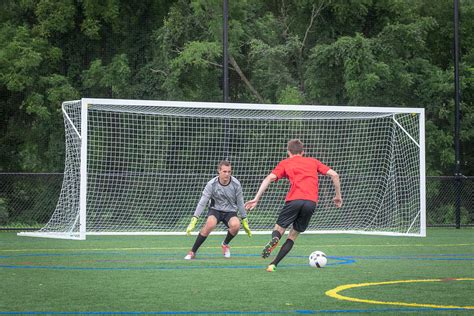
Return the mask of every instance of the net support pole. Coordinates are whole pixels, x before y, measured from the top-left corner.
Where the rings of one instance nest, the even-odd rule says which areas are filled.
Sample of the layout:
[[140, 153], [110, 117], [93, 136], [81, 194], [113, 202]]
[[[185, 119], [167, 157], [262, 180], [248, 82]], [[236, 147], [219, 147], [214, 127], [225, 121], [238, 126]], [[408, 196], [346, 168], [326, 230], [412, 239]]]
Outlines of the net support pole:
[[420, 236], [425, 237], [426, 235], [426, 173], [425, 150], [425, 113], [423, 108], [419, 115], [419, 153], [420, 175], [420, 206], [419, 204], [420, 210]]
[[87, 197], [87, 163], [88, 129], [88, 103], [84, 99], [81, 103], [81, 136], [80, 169], [80, 189], [79, 212], [79, 239], [86, 239], [86, 231]]
[[455, 100], [455, 122], [454, 131], [455, 153], [455, 217], [455, 224], [457, 229], [460, 229], [461, 217], [461, 200], [462, 178], [460, 162], [460, 123], [460, 94], [459, 71], [459, 0], [454, 0], [454, 66]]

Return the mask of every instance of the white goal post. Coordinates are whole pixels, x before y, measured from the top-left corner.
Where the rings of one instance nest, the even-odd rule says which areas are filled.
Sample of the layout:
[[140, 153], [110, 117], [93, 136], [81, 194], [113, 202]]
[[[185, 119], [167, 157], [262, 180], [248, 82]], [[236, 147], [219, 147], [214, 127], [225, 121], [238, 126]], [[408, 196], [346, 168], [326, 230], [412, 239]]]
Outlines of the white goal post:
[[[65, 102], [62, 106], [65, 125], [66, 156], [63, 185], [57, 206], [49, 222], [40, 231], [19, 233], [19, 235], [57, 238], [84, 239], [91, 234], [183, 234], [207, 181], [217, 175], [217, 165], [223, 158], [231, 161], [234, 175], [242, 183], [245, 201], [253, 198], [261, 182], [279, 161], [287, 157], [286, 147], [288, 139], [299, 138], [305, 145], [305, 154], [318, 159], [340, 174], [343, 199], [343, 208], [335, 208], [332, 201], [334, 191], [330, 177], [320, 176], [320, 200], [307, 231], [309, 233], [349, 233], [406, 236], [426, 236], [425, 199], [425, 157], [424, 108], [412, 108], [210, 103], [105, 99], [89, 99]], [[257, 208], [248, 215], [250, 226], [254, 234], [271, 232], [282, 205], [290, 182], [283, 180], [269, 187]], [[215, 232], [224, 233], [225, 227], [221, 224]], [[205, 218], [201, 215], [196, 232]]]

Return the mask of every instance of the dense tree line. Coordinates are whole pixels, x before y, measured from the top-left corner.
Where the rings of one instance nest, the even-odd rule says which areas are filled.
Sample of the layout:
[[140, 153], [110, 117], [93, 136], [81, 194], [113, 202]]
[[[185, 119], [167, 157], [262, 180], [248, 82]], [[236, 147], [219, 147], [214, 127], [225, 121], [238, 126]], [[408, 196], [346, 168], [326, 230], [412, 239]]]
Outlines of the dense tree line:
[[[208, 101], [222, 101], [222, 0], [148, 0], [136, 1], [114, 0], [2, 0], [0, 10], [0, 106], [0, 150], [2, 154], [0, 171], [62, 171], [64, 163], [64, 137], [61, 105], [63, 101], [89, 97]], [[351, 0], [272, 0], [231, 0], [229, 9], [230, 97], [232, 102], [374, 106], [424, 107], [426, 111], [427, 169], [429, 175], [452, 174], [454, 161], [453, 1], [427, 0]], [[474, 0], [460, 0], [460, 12], [462, 107], [463, 111], [461, 136], [464, 174], [473, 175], [474, 133]]]

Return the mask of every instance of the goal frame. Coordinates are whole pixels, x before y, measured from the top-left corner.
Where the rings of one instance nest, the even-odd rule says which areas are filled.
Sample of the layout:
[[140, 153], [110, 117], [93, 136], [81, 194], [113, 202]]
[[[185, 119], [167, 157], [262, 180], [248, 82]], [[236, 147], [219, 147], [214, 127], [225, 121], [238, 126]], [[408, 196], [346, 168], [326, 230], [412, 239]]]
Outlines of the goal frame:
[[[88, 121], [88, 108], [90, 104], [123, 105], [139, 106], [199, 108], [206, 109], [279, 110], [304, 111], [321, 111], [362, 113], [366, 112], [377, 113], [407, 113], [419, 115], [419, 143], [414, 142], [419, 146], [419, 186], [420, 208], [419, 213], [420, 229], [419, 233], [378, 232], [350, 230], [307, 230], [305, 234], [354, 234], [426, 237], [426, 191], [425, 186], [426, 182], [425, 163], [425, 108], [378, 107], [338, 106], [316, 105], [293, 105], [271, 104], [230, 103], [208, 102], [166, 101], [144, 100], [118, 99], [88, 98], [81, 98], [81, 105], [81, 131], [74, 129], [81, 141], [80, 150], [80, 176], [79, 209], [77, 221], [79, 221], [79, 230], [78, 234], [50, 232], [19, 232], [19, 236], [85, 240], [87, 235], [185, 235], [185, 232], [101, 232], [87, 231], [87, 187]], [[65, 118], [74, 126], [62, 104], [62, 111]], [[253, 231], [254, 235], [272, 233], [269, 229], [264, 231]], [[225, 232], [213, 232], [213, 234], [225, 234]], [[408, 133], [404, 131], [410, 138]]]

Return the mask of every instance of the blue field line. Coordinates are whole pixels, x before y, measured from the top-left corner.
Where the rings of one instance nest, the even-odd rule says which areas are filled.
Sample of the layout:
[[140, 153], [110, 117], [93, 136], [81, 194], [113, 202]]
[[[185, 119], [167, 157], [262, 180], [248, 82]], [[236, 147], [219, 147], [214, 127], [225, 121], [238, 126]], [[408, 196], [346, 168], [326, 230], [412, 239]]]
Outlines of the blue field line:
[[0, 265], [0, 268], [19, 269], [35, 269], [58, 270], [126, 270], [172, 270], [203, 269], [237, 269], [235, 268], [244, 269], [262, 269], [263, 265], [255, 266], [186, 266], [152, 267], [114, 267], [116, 268], [108, 267], [81, 267], [59, 266], [45, 266], [23, 265], [18, 266], [12, 265]]
[[[1, 265], [0, 263], [0, 268], [15, 269], [33, 269], [56, 270], [95, 270], [108, 271], [132, 271], [155, 270], [181, 270], [204, 269], [260, 269], [264, 268], [264, 265], [252, 265], [248, 266], [238, 265], [224, 265], [202, 266], [166, 266], [144, 267], [85, 267], [63, 266], [47, 266], [25, 265]], [[330, 263], [325, 267], [354, 263], [356, 260], [344, 259], [340, 259], [345, 261], [338, 263]], [[281, 267], [290, 268], [296, 267], [309, 266], [306, 264], [282, 264]]]
[[66, 253], [45, 253], [23, 254], [17, 254], [6, 256], [4, 257], [53, 257], [74, 256], [96, 255], [111, 255], [132, 256], [141, 256], [139, 255], [145, 256], [170, 255], [168, 254], [134, 254], [123, 252], [119, 252], [115, 251], [113, 252], [88, 252]]
[[[11, 269], [32, 269], [55, 270], [81, 270], [85, 271], [90, 270], [113, 271], [132, 271], [155, 270], [169, 270], [214, 269], [262, 269], [263, 265], [215, 265], [209, 266], [184, 265], [178, 266], [174, 265], [166, 266], [161, 265], [157, 266], [121, 267], [102, 267], [90, 266], [86, 267], [74, 266], [63, 266], [43, 265], [7, 263], [9, 264], [0, 264], [0, 268]], [[61, 254], [55, 253], [18, 254], [14, 255], [0, 257], [0, 259], [6, 259], [32, 257], [73, 257], [93, 255], [107, 256], [112, 255], [125, 255], [129, 257], [141, 257], [145, 256], [150, 257], [162, 256], [171, 257], [167, 260], [182, 260], [182, 254], [163, 254], [157, 253], [133, 254], [117, 252], [83, 252], [79, 253], [65, 253]], [[327, 257], [334, 261], [327, 264], [327, 267], [351, 264], [357, 262], [353, 259], [334, 257]], [[222, 257], [222, 254], [208, 254], [204, 253], [199, 255], [204, 259], [196, 259], [196, 262], [205, 262], [205, 257]], [[93, 262], [100, 263], [109, 263], [113, 262], [118, 263], [128, 261], [122, 259], [118, 262], [105, 259], [97, 259]], [[260, 257], [260, 254], [234, 254], [233, 257]], [[307, 264], [283, 264], [282, 267], [298, 267], [307, 266]], [[290, 256], [287, 258], [307, 258], [307, 256]], [[133, 263], [138, 264], [141, 262], [134, 262]]]
[[[165, 265], [151, 266], [125, 267], [69, 266], [35, 265], [30, 263], [26, 265], [11, 263], [6, 264], [0, 264], [0, 268], [13, 269], [35, 269], [58, 270], [91, 270], [114, 271], [167, 270], [216, 269], [261, 269], [263, 265], [211, 265], [207, 266], [203, 265], [182, 265], [178, 266], [174, 265], [164, 266]], [[332, 256], [328, 256], [329, 262], [326, 267], [328, 268], [338, 266], [352, 264], [356, 263], [356, 259], [379, 260], [399, 260], [408, 259], [412, 260], [447, 261], [474, 261], [474, 254], [456, 255], [436, 254], [434, 255], [419, 255], [397, 256], [346, 256], [340, 257]], [[0, 259], [6, 259], [32, 257], [74, 257], [92, 255], [108, 256], [109, 255], [125, 255], [120, 252], [105, 253], [101, 252], [83, 252], [81, 253], [68, 253], [62, 254], [52, 253], [30, 254], [22, 254], [7, 256], [0, 256]], [[140, 257], [146, 256], [158, 257], [156, 256], [170, 257], [163, 259], [176, 261], [181, 259], [181, 254], [162, 254], [158, 253], [152, 254], [147, 253], [145, 254], [124, 254], [130, 257]], [[118, 261], [103, 259], [97, 259], [92, 262], [99, 263], [117, 263], [130, 262], [122, 259]], [[196, 262], [205, 262], [206, 257], [221, 257], [221, 255], [215, 254], [204, 254], [199, 255], [203, 258], [196, 259]], [[233, 257], [258, 257], [258, 254], [234, 254]], [[307, 264], [282, 264], [281, 267], [298, 267], [307, 266]], [[287, 258], [307, 258], [307, 256], [290, 256]], [[140, 261], [129, 261], [136, 264], [140, 264]], [[470, 256], [472, 258], [459, 258]]]
[[[135, 257], [171, 257], [170, 260], [181, 259], [183, 253], [155, 253], [151, 254], [147, 253], [142, 254], [138, 253], [132, 254], [128, 253], [116, 252], [82, 252], [78, 253], [46, 253], [24, 254], [19, 254], [4, 256], [0, 256], [0, 259], [4, 259], [20, 257], [62, 257], [77, 256], [98, 255], [102, 256], [107, 255], [115, 255]], [[335, 263], [338, 264], [344, 264], [353, 263], [355, 260], [348, 256], [341, 257], [337, 256], [327, 256], [328, 259], [341, 260], [345, 262], [341, 263]], [[232, 257], [260, 257], [260, 254], [233, 254]], [[213, 254], [199, 253], [200, 257], [222, 257], [222, 254]], [[303, 258], [307, 259], [309, 256], [294, 255], [290, 255], [286, 258]]]
[[[352, 259], [385, 260], [401, 260], [405, 259], [414, 260], [421, 260], [444, 261], [474, 261], [474, 254], [459, 255], [452, 255], [438, 254], [440, 255], [434, 254], [436, 255], [424, 255], [402, 256], [344, 256], [340, 258]], [[471, 258], [459, 258], [462, 257], [470, 257]]]
[[429, 313], [445, 311], [457, 311], [459, 312], [468, 311], [472, 312], [472, 309], [462, 308], [383, 308], [377, 309], [345, 309], [323, 310], [299, 310], [277, 311], [168, 311], [146, 312], [134, 312], [136, 311], [124, 312], [117, 311], [111, 312], [96, 312], [92, 311], [88, 312], [58, 312], [48, 311], [40, 312], [33, 311], [11, 312], [4, 312], [0, 311], [0, 315], [262, 315], [289, 314], [300, 315], [323, 314], [329, 314], [346, 313], [350, 314], [369, 313], [394, 312], [407, 313], [417, 313], [424, 312]]

